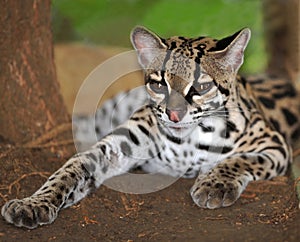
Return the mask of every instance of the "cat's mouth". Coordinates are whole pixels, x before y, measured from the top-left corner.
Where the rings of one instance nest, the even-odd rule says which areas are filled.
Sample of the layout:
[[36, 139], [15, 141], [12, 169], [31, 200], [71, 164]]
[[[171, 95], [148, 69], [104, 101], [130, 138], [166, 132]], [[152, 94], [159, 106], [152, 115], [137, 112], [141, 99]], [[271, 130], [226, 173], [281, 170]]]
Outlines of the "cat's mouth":
[[168, 121], [162, 120], [164, 119], [159, 119], [162, 124], [166, 127], [170, 129], [173, 129], [178, 131], [186, 129], [190, 129], [196, 126], [196, 124], [197, 126], [199, 122], [200, 121], [196, 120], [192, 122], [185, 122], [181, 123], [181, 122], [176, 123]]

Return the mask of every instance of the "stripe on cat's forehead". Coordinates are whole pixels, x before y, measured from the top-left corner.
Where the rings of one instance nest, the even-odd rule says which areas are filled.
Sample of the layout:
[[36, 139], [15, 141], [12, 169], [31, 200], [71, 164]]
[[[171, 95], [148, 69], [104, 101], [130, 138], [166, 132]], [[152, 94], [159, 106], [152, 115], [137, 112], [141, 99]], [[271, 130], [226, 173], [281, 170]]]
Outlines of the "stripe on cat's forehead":
[[185, 55], [185, 54], [169, 51], [171, 50], [163, 51], [155, 58], [153, 60], [145, 70], [149, 75], [153, 75], [153, 78], [160, 82], [162, 73], [166, 73], [167, 77], [163, 76], [163, 78], [170, 79], [180, 79], [185, 82], [189, 83], [191, 82], [198, 81], [200, 77], [202, 70], [200, 63], [196, 62], [194, 57]]

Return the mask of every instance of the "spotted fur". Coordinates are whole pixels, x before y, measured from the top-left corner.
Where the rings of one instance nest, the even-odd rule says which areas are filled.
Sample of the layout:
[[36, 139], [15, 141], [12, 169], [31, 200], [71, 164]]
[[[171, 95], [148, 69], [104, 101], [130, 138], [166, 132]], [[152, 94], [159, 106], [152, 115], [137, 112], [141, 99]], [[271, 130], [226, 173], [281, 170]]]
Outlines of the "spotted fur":
[[[231, 36], [218, 40], [206, 37], [193, 38], [177, 37], [163, 39], [143, 27], [136, 27], [131, 34], [132, 43], [138, 53], [139, 61], [145, 72], [145, 87], [149, 96], [147, 104], [136, 110], [137, 106], [147, 101], [145, 91], [140, 89], [126, 102], [121, 101], [121, 106], [113, 105], [127, 95], [122, 94], [112, 101], [107, 102], [96, 114], [96, 132], [100, 140], [91, 148], [72, 157], [65, 165], [52, 175], [44, 185], [30, 197], [19, 200], [11, 200], [2, 207], [2, 214], [7, 221], [16, 225], [31, 228], [54, 221], [60, 209], [67, 207], [77, 202], [89, 193], [93, 188], [98, 187], [107, 179], [126, 172], [138, 165], [148, 172], [158, 172], [174, 176], [197, 177], [194, 185], [191, 189], [191, 196], [195, 203], [201, 207], [211, 209], [233, 205], [249, 182], [255, 180], [269, 179], [275, 176], [284, 174], [292, 160], [291, 149], [292, 140], [299, 136], [299, 103], [297, 94], [290, 80], [264, 75], [247, 79], [240, 77], [237, 73], [243, 62], [244, 50], [250, 38], [250, 29], [244, 29]], [[107, 134], [105, 125], [112, 124], [104, 120], [108, 115], [108, 111], [115, 107], [121, 110], [111, 123], [118, 126]], [[94, 130], [85, 125], [91, 120], [77, 118], [77, 125], [86, 127], [85, 132], [77, 132], [77, 137], [83, 141]], [[131, 111], [135, 111], [128, 120], [123, 120]], [[137, 96], [142, 97], [140, 102], [135, 102]], [[136, 103], [131, 107], [128, 102]]]

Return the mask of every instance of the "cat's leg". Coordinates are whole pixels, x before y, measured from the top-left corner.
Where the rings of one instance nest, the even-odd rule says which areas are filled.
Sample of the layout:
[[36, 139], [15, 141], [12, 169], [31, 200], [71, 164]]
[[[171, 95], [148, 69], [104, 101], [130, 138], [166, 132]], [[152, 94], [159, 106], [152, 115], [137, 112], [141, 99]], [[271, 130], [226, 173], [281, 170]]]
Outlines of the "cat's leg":
[[288, 165], [291, 160], [290, 149], [280, 134], [273, 132], [270, 136], [257, 138], [255, 142], [250, 146], [246, 147], [240, 147], [241, 152], [232, 155], [220, 163], [206, 174], [200, 174], [191, 190], [191, 195], [194, 201], [198, 206], [211, 209], [229, 206], [233, 204], [240, 196], [250, 181], [269, 179], [278, 175], [282, 175], [286, 172]]
[[[136, 166], [141, 165], [146, 161], [145, 156], [145, 146], [149, 149], [154, 148], [154, 140], [149, 140], [145, 131], [150, 129], [154, 123], [149, 121], [153, 117], [147, 117], [147, 108], [140, 110], [132, 119], [116, 129], [110, 134], [105, 137], [88, 151], [76, 155], [69, 160], [66, 164], [53, 174], [41, 188], [31, 196], [20, 200], [17, 199], [7, 202], [2, 208], [1, 214], [8, 222], [20, 227], [34, 228], [39, 225], [52, 223], [57, 216], [60, 209], [74, 204], [87, 195], [92, 188], [99, 187], [104, 180], [123, 173]], [[144, 119], [139, 119], [140, 115]]]
[[133, 163], [127, 159], [117, 147], [110, 147], [109, 143], [100, 142], [97, 146], [83, 153], [79, 153], [68, 161], [64, 166], [54, 173], [40, 189], [31, 196], [20, 200], [16, 199], [10, 201], [3, 206], [1, 213], [7, 221], [21, 227], [26, 227], [31, 229], [43, 224], [52, 223], [57, 216], [60, 209], [71, 205], [77, 202], [88, 194], [91, 189], [97, 187], [106, 179], [116, 175], [121, 174], [129, 170]]

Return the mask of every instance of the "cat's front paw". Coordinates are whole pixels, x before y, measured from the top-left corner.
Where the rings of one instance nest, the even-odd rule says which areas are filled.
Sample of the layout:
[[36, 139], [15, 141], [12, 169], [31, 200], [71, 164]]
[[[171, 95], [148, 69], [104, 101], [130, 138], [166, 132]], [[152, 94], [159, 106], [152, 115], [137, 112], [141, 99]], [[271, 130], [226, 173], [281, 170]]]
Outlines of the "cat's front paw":
[[30, 197], [21, 200], [15, 199], [7, 202], [2, 208], [1, 213], [7, 222], [11, 223], [19, 227], [25, 227], [30, 229], [34, 229], [39, 225], [45, 224], [49, 224], [53, 222], [57, 216], [58, 209], [52, 204], [46, 202], [42, 202]]
[[193, 200], [199, 207], [213, 209], [230, 206], [238, 199], [244, 188], [237, 180], [232, 180], [220, 179], [213, 177], [208, 176], [204, 176], [198, 178], [195, 183], [191, 189], [191, 195]]

